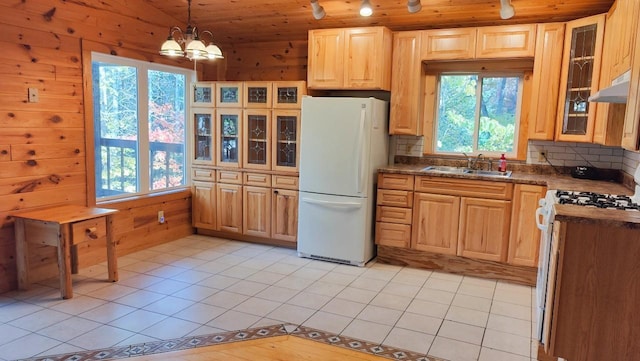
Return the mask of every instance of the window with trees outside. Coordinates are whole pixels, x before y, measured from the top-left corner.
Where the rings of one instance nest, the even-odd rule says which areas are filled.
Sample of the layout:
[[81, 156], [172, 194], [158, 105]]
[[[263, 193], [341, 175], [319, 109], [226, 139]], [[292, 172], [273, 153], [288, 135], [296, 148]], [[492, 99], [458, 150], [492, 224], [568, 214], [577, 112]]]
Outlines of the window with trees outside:
[[459, 153], [493, 155], [505, 154], [515, 156], [517, 151], [518, 127], [522, 88], [522, 75], [506, 74], [490, 75], [477, 73], [455, 74], [441, 73], [439, 77], [438, 102], [436, 124], [435, 150], [439, 153]]
[[186, 174], [187, 158], [185, 154], [188, 89], [193, 73], [189, 70], [107, 55], [92, 53], [93, 102], [95, 153], [95, 177], [96, 199], [101, 200], [156, 192], [186, 185]]

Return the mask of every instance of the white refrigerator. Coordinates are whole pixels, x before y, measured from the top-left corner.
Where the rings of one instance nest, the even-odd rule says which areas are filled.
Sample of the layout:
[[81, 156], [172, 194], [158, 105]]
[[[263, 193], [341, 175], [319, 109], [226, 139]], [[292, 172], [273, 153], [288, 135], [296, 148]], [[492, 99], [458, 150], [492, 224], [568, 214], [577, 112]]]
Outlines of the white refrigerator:
[[386, 165], [388, 158], [388, 102], [374, 98], [306, 97], [302, 99], [298, 233], [297, 250], [299, 256], [361, 266], [375, 256], [374, 234], [375, 192], [377, 169]]

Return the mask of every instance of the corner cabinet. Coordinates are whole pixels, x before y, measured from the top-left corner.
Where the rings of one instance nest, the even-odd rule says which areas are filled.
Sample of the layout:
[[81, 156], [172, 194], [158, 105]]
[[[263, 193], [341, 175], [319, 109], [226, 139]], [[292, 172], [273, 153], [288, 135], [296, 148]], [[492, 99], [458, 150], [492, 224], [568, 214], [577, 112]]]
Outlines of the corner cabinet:
[[307, 85], [309, 89], [390, 90], [391, 76], [392, 32], [384, 27], [366, 27], [361, 28], [328, 29], [310, 30], [308, 42], [308, 62]]
[[420, 59], [420, 53], [423, 31], [396, 32], [393, 37], [393, 53], [391, 87], [391, 98], [389, 134], [422, 135], [422, 115], [421, 102], [422, 96], [421, 85], [422, 63]]
[[565, 39], [557, 119], [556, 136], [556, 141], [591, 142], [593, 137], [597, 103], [588, 103], [588, 97], [597, 91], [599, 86], [600, 71], [604, 34], [605, 14], [603, 14], [566, 22]]

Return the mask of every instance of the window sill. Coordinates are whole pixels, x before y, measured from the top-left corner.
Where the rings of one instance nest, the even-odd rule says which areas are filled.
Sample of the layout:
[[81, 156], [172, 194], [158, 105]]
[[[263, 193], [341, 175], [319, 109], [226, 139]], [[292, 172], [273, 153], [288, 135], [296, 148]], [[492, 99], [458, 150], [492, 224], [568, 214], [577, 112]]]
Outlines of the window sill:
[[96, 206], [100, 207], [124, 209], [142, 206], [144, 205], [153, 204], [191, 197], [191, 188], [187, 186], [180, 188], [143, 195], [139, 195], [122, 198], [96, 202]]

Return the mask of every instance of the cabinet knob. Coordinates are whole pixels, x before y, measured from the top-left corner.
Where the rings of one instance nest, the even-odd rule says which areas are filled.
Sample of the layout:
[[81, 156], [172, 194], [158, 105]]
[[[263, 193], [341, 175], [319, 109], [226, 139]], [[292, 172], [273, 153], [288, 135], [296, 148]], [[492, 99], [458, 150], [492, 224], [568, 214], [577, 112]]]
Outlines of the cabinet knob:
[[278, 190], [274, 190], [274, 192], [273, 190], [274, 194], [278, 194], [279, 193]]
[[97, 239], [98, 237], [96, 233], [97, 229], [96, 227], [89, 227], [91, 228], [87, 228], [85, 231], [88, 237], [92, 239]]

